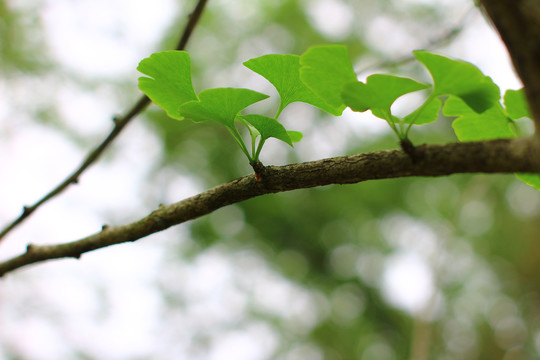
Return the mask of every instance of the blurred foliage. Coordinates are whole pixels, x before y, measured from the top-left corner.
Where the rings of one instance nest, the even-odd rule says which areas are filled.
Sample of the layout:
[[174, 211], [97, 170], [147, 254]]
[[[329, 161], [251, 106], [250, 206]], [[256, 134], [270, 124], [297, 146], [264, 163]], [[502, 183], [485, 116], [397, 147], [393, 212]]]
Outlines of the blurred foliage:
[[[250, 302], [249, 321], [263, 321], [277, 333], [279, 342], [271, 358], [280, 359], [309, 358], [297, 346], [303, 345], [325, 359], [406, 359], [429, 348], [429, 356], [417, 359], [538, 359], [540, 304], [540, 199], [538, 194], [509, 175], [455, 175], [444, 178], [419, 178], [393, 179], [268, 195], [217, 211], [188, 225], [192, 240], [170, 248], [175, 261], [193, 262], [203, 254], [218, 250], [235, 261], [246, 251], [253, 251], [287, 283], [309, 294], [318, 319], [306, 332], [289, 325], [289, 319], [257, 307], [249, 288], [243, 290]], [[354, 64], [387, 62], [429, 42], [434, 34], [444, 34], [458, 22], [452, 5], [427, 2], [401, 1], [342, 1], [210, 0], [208, 8], [189, 45], [196, 90], [216, 86], [241, 86], [245, 82], [255, 82], [266, 93], [272, 89], [241, 70], [241, 61], [269, 53], [301, 53], [310, 45], [338, 42], [347, 44]], [[251, 172], [250, 166], [224, 130], [211, 124], [196, 125], [172, 120], [154, 106], [145, 113], [144, 119], [162, 140], [163, 154], [159, 168], [172, 168], [180, 176], [190, 176], [204, 189]], [[385, 292], [385, 274], [398, 256], [413, 255], [427, 266], [433, 279], [434, 293], [420, 309], [399, 306], [400, 299], [391, 300]], [[28, 53], [27, 48], [36, 38], [29, 34], [37, 24], [30, 25], [1, 1], [0, 10], [2, 71], [13, 68], [30, 73], [44, 71], [43, 60]], [[292, 130], [297, 123], [324, 138], [324, 121], [343, 122], [342, 138], [345, 144], [324, 143], [330, 154], [355, 153], [397, 147], [394, 137], [387, 132], [376, 136], [358, 137], [345, 120], [331, 118], [317, 111], [307, 112], [313, 117], [296, 119], [297, 112], [286, 110], [284, 116]], [[336, 2], [353, 16], [345, 34], [338, 36], [325, 33], [311, 15], [317, 5]], [[435, 124], [425, 126], [410, 135], [414, 143], [455, 141], [449, 119], [441, 119]], [[316, 142], [296, 145], [299, 150], [276, 150], [269, 163], [311, 160], [309, 154], [320, 154]], [[402, 42], [399, 50], [384, 47], [385, 28], [372, 30], [373, 23], [383, 20], [417, 42]], [[170, 309], [186, 306], [180, 293], [163, 286], [163, 297], [167, 299]], [[193, 342], [203, 348], [220, 336], [219, 332], [208, 338], [194, 329]], [[162, 48], [170, 48], [178, 32], [171, 29]], [[373, 33], [381, 33], [383, 40], [373, 41]], [[185, 20], [183, 12], [174, 27]], [[241, 275], [250, 278], [250, 268]]]
[[4, 0], [0, 2], [0, 52], [2, 55], [2, 61], [0, 64], [0, 69], [3, 77], [9, 76], [11, 72], [42, 72], [47, 70], [47, 63], [43, 56], [35, 56], [35, 53], [44, 53], [43, 39], [43, 35], [40, 31], [39, 15], [36, 8], [25, 11], [19, 10], [13, 10]]

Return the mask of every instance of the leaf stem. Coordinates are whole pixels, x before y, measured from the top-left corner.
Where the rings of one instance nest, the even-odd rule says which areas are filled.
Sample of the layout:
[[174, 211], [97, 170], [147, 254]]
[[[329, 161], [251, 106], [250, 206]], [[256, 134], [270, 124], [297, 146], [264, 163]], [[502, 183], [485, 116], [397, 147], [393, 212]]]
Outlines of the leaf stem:
[[281, 102], [280, 105], [280, 106], [276, 113], [275, 117], [274, 118], [277, 122], [277, 120], [281, 113], [283, 109], [281, 106]]
[[403, 137], [402, 128], [401, 131], [397, 128], [392, 118], [392, 116], [389, 112], [385, 111], [384, 114], [385, 119], [391, 128], [401, 141], [402, 140], [404, 139]]
[[236, 128], [231, 128], [227, 126], [227, 129], [240, 147], [242, 151], [247, 157], [250, 162], [250, 163], [254, 161], [248, 150], [240, 134]]
[[266, 140], [261, 137], [261, 140], [260, 140], [256, 151], [254, 155], [254, 157], [255, 161], [259, 161], [259, 156], [265, 141]]
[[405, 132], [405, 138], [408, 138], [408, 134], [412, 126], [416, 121], [423, 110], [436, 96], [433, 96], [433, 92], [419, 108], [418, 108], [416, 113], [414, 117], [409, 124]]
[[252, 153], [253, 156], [254, 154], [254, 159], [258, 160], [258, 156], [255, 155], [256, 151], [256, 140], [257, 136], [253, 136], [253, 133], [250, 133], [251, 137]]

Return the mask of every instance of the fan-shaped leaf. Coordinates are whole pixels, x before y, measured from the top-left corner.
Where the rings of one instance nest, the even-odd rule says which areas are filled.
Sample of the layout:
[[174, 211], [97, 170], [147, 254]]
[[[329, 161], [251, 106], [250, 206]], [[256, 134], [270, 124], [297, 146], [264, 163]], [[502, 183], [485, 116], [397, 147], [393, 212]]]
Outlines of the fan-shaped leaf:
[[504, 96], [504, 102], [507, 113], [510, 118], [514, 120], [524, 117], [532, 118], [529, 106], [524, 93], [523, 89], [519, 90], [507, 90]]
[[243, 64], [248, 68], [266, 78], [275, 87], [281, 98], [280, 106], [278, 110], [278, 114], [289, 104], [295, 102], [304, 102], [310, 104], [330, 113], [336, 115], [340, 114], [339, 110], [331, 106], [309, 89], [300, 79], [299, 73], [300, 67], [300, 57], [296, 55], [267, 55], [248, 60]]
[[153, 102], [165, 110], [170, 117], [177, 119], [183, 119], [179, 112], [180, 106], [186, 102], [196, 100], [197, 98], [192, 85], [190, 68], [190, 59], [188, 53], [181, 51], [166, 51], [153, 54], [149, 57], [142, 60], [136, 68], [142, 73], [150, 77], [139, 77], [139, 89], [145, 93]]
[[442, 103], [437, 97], [433, 98], [433, 96], [428, 102], [404, 118], [404, 122], [409, 124], [413, 121], [415, 125], [427, 124], [437, 120]]
[[344, 85], [357, 79], [350, 61], [347, 48], [341, 45], [326, 45], [324, 46], [315, 46], [308, 49], [300, 58], [300, 78], [304, 83], [309, 88], [329, 105], [336, 109], [333, 115], [340, 115], [346, 107], [341, 96]]
[[420, 83], [408, 78], [399, 77], [391, 75], [376, 74], [368, 77], [366, 83], [357, 81], [346, 84], [342, 93], [342, 97], [345, 104], [355, 111], [363, 112], [369, 109], [372, 110], [373, 114], [384, 119], [389, 120], [391, 115], [390, 108], [394, 101], [401, 96], [408, 93], [424, 89], [430, 86]]
[[254, 114], [246, 115], [240, 117], [253, 126], [259, 133], [262, 141], [264, 141], [271, 137], [281, 140], [285, 142], [291, 146], [293, 146], [293, 142], [289, 134], [282, 124], [276, 120], [272, 118], [260, 115]]
[[536, 190], [540, 190], [540, 176], [535, 174], [530, 174], [518, 173], [514, 175], [518, 178], [518, 179], [527, 184], [531, 186]]
[[446, 95], [454, 95], [459, 97], [472, 109], [477, 112], [483, 112], [499, 103], [500, 95], [500, 91], [497, 85], [493, 83], [492, 79], [486, 76], [475, 66], [467, 62], [453, 59], [423, 51], [415, 51], [414, 55], [418, 61], [422, 63], [428, 69], [434, 81], [434, 89], [433, 96]]
[[472, 109], [461, 99], [455, 96], [451, 96], [446, 101], [442, 111], [445, 116], [457, 116], [452, 125], [457, 136], [460, 141], [474, 141], [514, 137], [515, 133], [512, 129], [510, 121], [504, 113], [500, 103], [481, 113], [477, 113]]
[[199, 95], [199, 100], [187, 102], [180, 107], [180, 115], [196, 122], [209, 121], [213, 120], [222, 123], [225, 127], [234, 128], [234, 121], [239, 112], [248, 106], [256, 102], [266, 99], [269, 96], [249, 89], [233, 88], [216, 88], [202, 91]]
[[303, 137], [303, 135], [301, 132], [297, 131], [287, 131], [288, 134], [292, 142], [295, 143], [301, 141]]

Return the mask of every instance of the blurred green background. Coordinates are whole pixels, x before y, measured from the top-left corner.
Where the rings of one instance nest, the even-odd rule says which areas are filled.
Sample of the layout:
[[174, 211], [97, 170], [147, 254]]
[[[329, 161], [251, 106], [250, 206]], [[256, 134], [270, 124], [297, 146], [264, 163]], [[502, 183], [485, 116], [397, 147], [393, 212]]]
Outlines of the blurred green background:
[[[216, 211], [210, 215], [136, 243], [103, 250], [84, 256], [80, 262], [59, 261], [16, 272], [0, 282], [0, 359], [381, 359], [540, 359], [540, 299], [539, 194], [510, 175], [455, 175], [444, 178], [406, 178], [303, 190], [260, 197]], [[26, 201], [34, 201], [73, 169], [83, 155], [107, 133], [113, 115], [123, 112], [138, 98], [136, 63], [153, 52], [173, 47], [195, 2], [54, 1], [0, 2], [0, 39], [0, 117], [2, 222], [6, 224]], [[242, 61], [268, 53], [303, 53], [309, 46], [326, 43], [345, 43], [361, 79], [377, 70], [429, 80], [428, 74], [408, 58], [412, 50], [429, 47], [448, 55], [475, 62], [504, 89], [519, 87], [498, 38], [471, 1], [245, 0], [211, 0], [188, 46], [196, 91], [219, 86], [247, 87], [273, 96], [257, 109], [272, 115], [278, 104], [273, 87], [241, 65]], [[251, 172], [250, 166], [225, 130], [216, 125], [173, 121], [154, 105], [137, 118], [98, 164], [82, 178], [81, 184], [50, 204], [6, 241], [3, 258], [22, 249], [27, 243], [69, 241], [98, 230], [101, 223], [120, 224], [135, 220], [162, 203], [170, 203]], [[398, 147], [397, 140], [381, 120], [348, 112], [336, 119], [305, 104], [293, 104], [281, 115], [287, 128], [304, 132], [304, 140], [291, 149], [277, 142], [266, 144], [261, 162], [275, 165]], [[414, 144], [456, 141], [449, 118], [411, 131]], [[75, 39], [57, 39], [76, 28], [85, 28]]]

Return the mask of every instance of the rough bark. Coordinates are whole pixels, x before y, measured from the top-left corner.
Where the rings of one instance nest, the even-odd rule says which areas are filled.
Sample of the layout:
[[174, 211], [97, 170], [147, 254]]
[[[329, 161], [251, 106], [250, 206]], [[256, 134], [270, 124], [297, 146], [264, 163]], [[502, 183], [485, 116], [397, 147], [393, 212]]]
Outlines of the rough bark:
[[[219, 208], [261, 195], [331, 184], [350, 184], [370, 180], [414, 176], [442, 176], [461, 173], [501, 173], [524, 172], [540, 174], [540, 131], [536, 130], [537, 137], [441, 145], [425, 145], [415, 148], [414, 162], [401, 150], [392, 150], [347, 156], [279, 167], [266, 167], [261, 170], [259, 182], [254, 175], [242, 177], [171, 205], [160, 207], [147, 216], [134, 223], [122, 226], [106, 226], [96, 234], [68, 243], [52, 245], [28, 245], [26, 253], [0, 263], [0, 276], [27, 265], [58, 258], [78, 258], [84, 253], [112, 245], [136, 240], [178, 224], [206, 215]], [[516, 70], [523, 82], [537, 129], [540, 129], [540, 0], [481, 0], [508, 49]]]
[[535, 138], [511, 139], [438, 145], [424, 145], [416, 147], [416, 157], [414, 162], [401, 150], [390, 150], [332, 158], [298, 164], [265, 167], [261, 173], [261, 178], [258, 182], [254, 175], [244, 176], [174, 204], [160, 207], [147, 216], [133, 223], [122, 226], [104, 226], [100, 232], [82, 239], [68, 243], [53, 245], [28, 245], [26, 253], [0, 264], [0, 276], [24, 266], [47, 260], [63, 258], [79, 258], [83, 253], [113, 245], [136, 240], [178, 224], [206, 215], [219, 208], [261, 195], [332, 184], [351, 184], [369, 180], [416, 176], [444, 176], [461, 173], [504, 173], [521, 172], [540, 173], [540, 159], [537, 155], [540, 149], [540, 142]]

